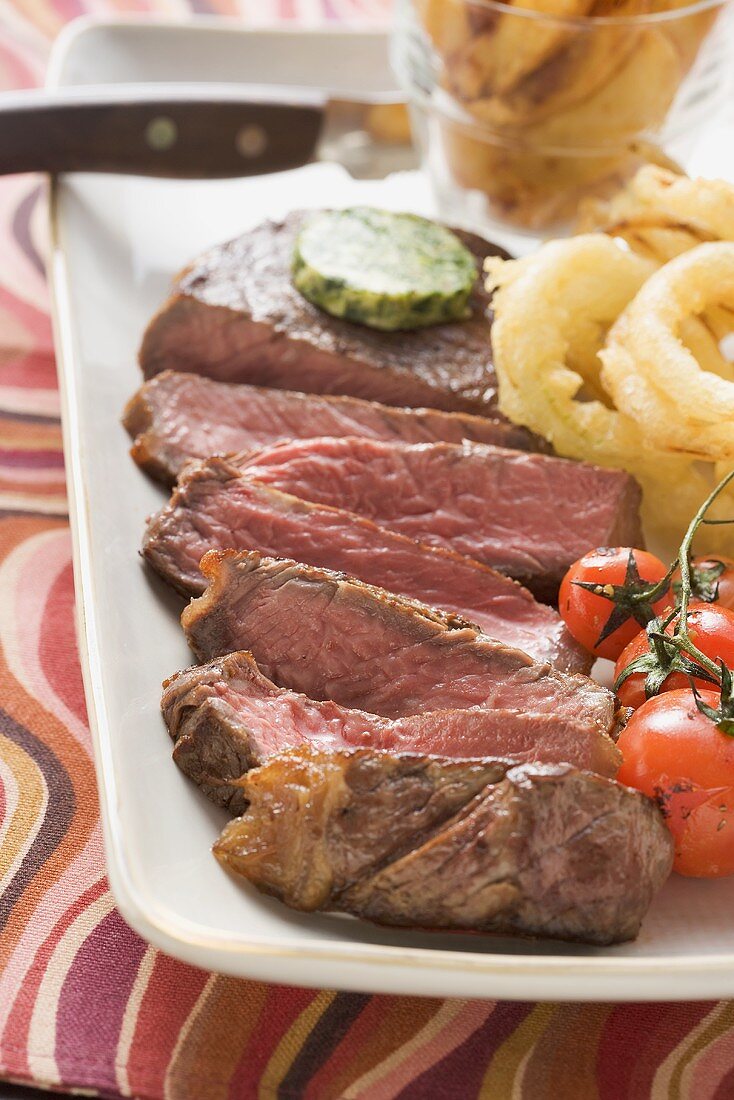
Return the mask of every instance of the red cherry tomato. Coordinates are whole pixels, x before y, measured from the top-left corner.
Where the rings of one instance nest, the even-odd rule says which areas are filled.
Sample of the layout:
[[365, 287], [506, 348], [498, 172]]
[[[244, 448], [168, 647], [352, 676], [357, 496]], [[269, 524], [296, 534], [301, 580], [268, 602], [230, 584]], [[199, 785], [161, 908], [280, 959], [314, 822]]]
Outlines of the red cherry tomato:
[[[624, 648], [639, 631], [641, 624], [632, 617], [616, 616], [624, 621], [603, 640], [599, 640], [615, 610], [615, 602], [579, 586], [577, 582], [597, 584], [601, 586], [620, 586], [630, 583], [630, 553], [639, 576], [645, 583], [660, 581], [666, 575], [666, 567], [657, 557], [643, 550], [616, 547], [596, 549], [585, 555], [570, 567], [561, 584], [559, 596], [559, 611], [572, 636], [595, 656], [616, 660]], [[669, 596], [664, 596], [654, 604], [655, 613], [661, 613], [671, 602]]]
[[[696, 877], [722, 877], [734, 873], [734, 739], [721, 732], [711, 720], [699, 711], [691, 690], [674, 690], [649, 700], [636, 711], [617, 741], [624, 758], [617, 780], [657, 799], [675, 842], [675, 868], [680, 874]], [[716, 692], [704, 691], [700, 695], [709, 706], [716, 707], [720, 701]]]
[[[719, 555], [713, 558], [697, 557], [691, 560], [692, 579], [694, 586], [694, 597], [696, 593], [697, 575], [707, 588], [714, 588], [717, 593], [715, 602], [722, 607], [734, 610], [734, 559], [723, 555]], [[719, 565], [724, 565], [724, 570], [717, 575]], [[674, 582], [680, 580], [680, 574], [676, 572]]]
[[[688, 618], [688, 630], [691, 641], [708, 657], [715, 662], [720, 658], [730, 667], [734, 667], [734, 612], [718, 605], [696, 601], [691, 603]], [[627, 707], [637, 708], [645, 702], [644, 682], [646, 677], [641, 673], [634, 673], [621, 684], [617, 692], [620, 702]], [[618, 659], [615, 668], [615, 680], [638, 657], [650, 651], [644, 629], [627, 645]], [[689, 688], [688, 676], [680, 672], [673, 672], [663, 682], [660, 692]], [[717, 686], [697, 677], [695, 681], [697, 688], [718, 691]], [[671, 623], [665, 632], [672, 634], [675, 624]]]

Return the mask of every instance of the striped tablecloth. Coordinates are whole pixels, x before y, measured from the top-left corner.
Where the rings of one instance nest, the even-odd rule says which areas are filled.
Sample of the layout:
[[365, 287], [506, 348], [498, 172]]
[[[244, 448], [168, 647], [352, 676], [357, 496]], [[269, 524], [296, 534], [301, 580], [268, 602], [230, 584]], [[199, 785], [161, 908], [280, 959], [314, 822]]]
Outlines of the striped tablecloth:
[[[116, 1096], [203, 1100], [263, 1098], [449, 1100], [553, 1097], [568, 1100], [686, 1097], [692, 1100], [727, 1100], [734, 1096], [734, 1006], [727, 1003], [607, 1006], [591, 1003], [583, 1006], [377, 997], [274, 987], [204, 973], [172, 960], [140, 940], [118, 916], [106, 882], [90, 744], [74, 638], [72, 577], [54, 360], [43, 266], [43, 189], [35, 179], [0, 180], [0, 804], [0, 1075], [9, 1079]], [[98, 0], [6, 0], [0, 7], [0, 81], [5, 88], [40, 82], [50, 42], [66, 20], [78, 14], [148, 10], [145, 1], [116, 4]], [[259, 26], [278, 19], [376, 22], [389, 18], [389, 0], [238, 0], [192, 0], [191, 10], [237, 14]], [[160, 0], [157, 12], [186, 16], [186, 0]]]

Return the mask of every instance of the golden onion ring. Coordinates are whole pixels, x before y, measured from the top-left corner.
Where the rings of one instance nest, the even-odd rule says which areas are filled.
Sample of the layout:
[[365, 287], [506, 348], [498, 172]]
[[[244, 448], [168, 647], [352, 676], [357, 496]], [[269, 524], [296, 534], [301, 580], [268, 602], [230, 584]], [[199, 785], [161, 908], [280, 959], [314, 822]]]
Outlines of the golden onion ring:
[[720, 345], [721, 338], [716, 327], [712, 325], [708, 315], [702, 317], [692, 316], [685, 319], [680, 325], [679, 334], [684, 345], [693, 355], [702, 369], [713, 373], [734, 383], [734, 364], [723, 357]]
[[700, 227], [685, 223], [678, 223], [662, 218], [658, 215], [646, 214], [628, 218], [624, 221], [603, 227], [607, 235], [625, 240], [633, 251], [652, 260], [661, 265], [702, 243], [718, 239], [714, 235]]
[[[593, 394], [600, 383], [597, 358], [607, 332], [655, 270], [655, 265], [620, 247], [611, 238], [595, 234], [546, 243], [535, 253], [516, 261], [487, 260], [488, 289], [494, 290], [493, 348], [501, 412], [548, 438], [559, 454], [604, 466], [624, 468], [638, 478], [644, 490], [643, 514], [648, 530], [659, 539], [674, 539], [711, 488], [713, 469], [699, 469], [683, 454], [650, 445], [644, 430], [631, 418]], [[716, 527], [705, 546], [708, 551], [721, 543]]]
[[644, 165], [623, 189], [609, 201], [587, 200], [581, 206], [577, 228], [581, 233], [598, 229], [610, 235], [624, 238], [632, 248], [662, 264], [698, 244], [713, 240], [734, 240], [734, 195], [731, 184], [719, 180], [691, 179], [659, 165]]
[[645, 207], [659, 209], [670, 218], [698, 226], [720, 240], [734, 240], [734, 202], [731, 183], [722, 180], [697, 178], [693, 179], [683, 175], [678, 175], [656, 166], [649, 166], [640, 170], [631, 183], [631, 192]]
[[[595, 457], [639, 446], [636, 427], [600, 401], [576, 401], [589, 375], [591, 353], [595, 358], [606, 332], [654, 270], [649, 263], [617, 246], [609, 237], [590, 235], [546, 243], [533, 255], [509, 263], [492, 257], [487, 261], [488, 289], [497, 291], [493, 300], [494, 319], [492, 337], [501, 412], [543, 434], [562, 453], [585, 458], [591, 446]], [[571, 369], [569, 360], [585, 366]]]
[[709, 370], [703, 369], [691, 350], [681, 340], [681, 325], [688, 317], [705, 314], [711, 303], [734, 309], [734, 242], [723, 241], [703, 244], [675, 258], [652, 275], [610, 330], [605, 348], [600, 352], [602, 383], [617, 407], [640, 425], [653, 445], [702, 459], [721, 460], [734, 459], [734, 383]]

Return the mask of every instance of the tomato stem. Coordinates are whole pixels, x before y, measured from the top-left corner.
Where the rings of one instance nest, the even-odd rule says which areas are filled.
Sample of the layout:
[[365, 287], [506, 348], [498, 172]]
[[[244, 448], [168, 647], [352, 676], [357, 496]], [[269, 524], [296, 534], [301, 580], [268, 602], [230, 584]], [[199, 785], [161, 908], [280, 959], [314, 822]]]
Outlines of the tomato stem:
[[677, 558], [670, 566], [664, 577], [655, 584], [643, 592], [632, 594], [630, 597], [631, 602], [639, 602], [646, 601], [653, 604], [659, 600], [669, 590], [672, 577], [678, 565]]
[[[712, 490], [690, 522], [681, 544], [678, 556], [663, 579], [644, 591], [627, 594], [628, 605], [639, 600], [645, 600], [648, 606], [666, 592], [675, 568], [680, 568], [681, 581], [677, 586], [679, 604], [662, 618], [651, 617], [646, 626], [648, 652], [639, 656], [620, 674], [615, 683], [617, 691], [630, 676], [640, 673], [645, 676], [645, 692], [647, 699], [658, 694], [665, 680], [672, 672], [681, 672], [688, 677], [694, 690], [694, 697], [699, 710], [714, 720], [722, 731], [730, 735], [734, 729], [734, 690], [731, 672], [722, 660], [718, 664], [705, 655], [691, 639], [688, 629], [688, 612], [693, 586], [691, 570], [691, 546], [696, 533], [701, 524], [711, 522], [721, 523], [734, 521], [709, 521], [705, 518], [707, 510], [720, 494], [734, 479], [734, 469]], [[718, 712], [706, 706], [695, 688], [694, 676], [721, 689], [721, 700]], [[672, 635], [665, 631], [675, 621]]]
[[[691, 595], [702, 602], [711, 603], [717, 603], [719, 596], [719, 582], [726, 569], [724, 561], [712, 557], [703, 563], [695, 563], [692, 559], [690, 567]], [[672, 586], [678, 600], [680, 593], [680, 582], [675, 582]]]
[[[723, 682], [720, 668], [696, 647], [689, 637], [687, 619], [689, 604], [692, 592], [691, 571], [691, 550], [694, 537], [701, 524], [709, 522], [705, 518], [706, 512], [721, 493], [734, 479], [734, 469], [718, 483], [700, 507], [690, 523], [679, 549], [678, 560], [681, 576], [679, 600], [679, 616], [674, 633], [680, 648], [684, 650], [716, 678], [718, 683]], [[715, 522], [733, 522], [728, 520]]]

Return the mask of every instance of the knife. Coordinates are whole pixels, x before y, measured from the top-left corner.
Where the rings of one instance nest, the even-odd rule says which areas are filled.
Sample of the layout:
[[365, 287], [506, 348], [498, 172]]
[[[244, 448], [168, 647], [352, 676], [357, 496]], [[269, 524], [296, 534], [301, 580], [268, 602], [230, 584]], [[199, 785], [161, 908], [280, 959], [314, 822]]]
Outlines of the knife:
[[23, 172], [102, 172], [164, 177], [209, 179], [255, 175], [295, 168], [316, 160], [338, 161], [357, 177], [370, 178], [417, 166], [404, 102], [396, 91], [356, 99], [334, 98], [326, 90], [260, 85], [184, 83], [79, 86], [61, 91], [35, 90], [0, 94], [0, 175]]

